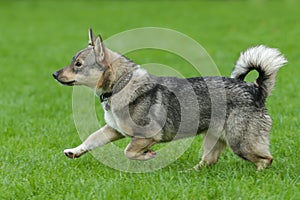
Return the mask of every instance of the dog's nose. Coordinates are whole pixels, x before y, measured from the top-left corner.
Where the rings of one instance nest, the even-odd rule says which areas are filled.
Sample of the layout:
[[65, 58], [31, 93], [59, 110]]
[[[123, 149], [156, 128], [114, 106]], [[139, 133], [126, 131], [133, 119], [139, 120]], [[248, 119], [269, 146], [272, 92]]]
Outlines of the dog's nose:
[[58, 77], [58, 73], [59, 74], [57, 70], [56, 72], [55, 72], [52, 74], [55, 79], [59, 78]]

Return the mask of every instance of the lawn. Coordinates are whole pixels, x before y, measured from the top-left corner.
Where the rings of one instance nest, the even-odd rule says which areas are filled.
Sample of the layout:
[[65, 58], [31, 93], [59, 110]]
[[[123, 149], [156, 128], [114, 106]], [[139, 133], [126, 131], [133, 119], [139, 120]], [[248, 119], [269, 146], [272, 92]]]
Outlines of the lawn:
[[[300, 3], [296, 1], [129, 1], [68, 1], [62, 0], [24, 1], [0, 1], [0, 8], [0, 88], [0, 125], [1, 129], [0, 146], [0, 199], [300, 199], [300, 139], [299, 135], [300, 87], [298, 75], [300, 71], [299, 48], [300, 35], [299, 12]], [[258, 173], [254, 165], [238, 158], [228, 149], [222, 155], [217, 165], [202, 169], [198, 172], [188, 170], [198, 162], [200, 158], [202, 137], [196, 138], [184, 154], [171, 164], [161, 169], [147, 173], [130, 173], [110, 168], [89, 154], [74, 160], [69, 159], [63, 154], [63, 150], [82, 143], [73, 120], [72, 97], [72, 88], [58, 85], [51, 76], [53, 72], [68, 64], [75, 53], [87, 45], [87, 31], [90, 26], [105, 39], [115, 34], [135, 28], [146, 27], [160, 27], [172, 29], [187, 35], [203, 46], [214, 61], [223, 76], [229, 76], [240, 51], [252, 45], [263, 44], [278, 48], [282, 51], [289, 61], [288, 65], [280, 70], [277, 79], [276, 88], [267, 101], [267, 106], [273, 121], [273, 125], [270, 138], [271, 142], [271, 152], [275, 159], [271, 167]], [[151, 50], [129, 52], [127, 56], [139, 63], [162, 63], [172, 67], [184, 76], [189, 77], [198, 75], [185, 60], [166, 52]], [[96, 98], [94, 98], [99, 124], [103, 124], [102, 111]], [[123, 147], [126, 143], [119, 142], [115, 144]], [[104, 151], [109, 158], [110, 152]], [[160, 70], [154, 70], [158, 75]], [[93, 131], [93, 127], [87, 129]]]

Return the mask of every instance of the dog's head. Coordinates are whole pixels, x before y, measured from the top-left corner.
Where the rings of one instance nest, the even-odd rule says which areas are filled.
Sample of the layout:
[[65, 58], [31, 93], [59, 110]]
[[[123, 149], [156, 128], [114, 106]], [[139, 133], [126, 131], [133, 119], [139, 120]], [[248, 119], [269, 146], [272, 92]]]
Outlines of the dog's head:
[[71, 64], [53, 73], [53, 77], [59, 82], [64, 85], [72, 86], [77, 85], [84, 85], [89, 87], [93, 89], [103, 88], [104, 86], [108, 87], [109, 82], [109, 78], [111, 78], [111, 65], [114, 61], [118, 55], [105, 47], [99, 34], [95, 39], [92, 29], [89, 29], [89, 42], [88, 47], [78, 52], [73, 58]]

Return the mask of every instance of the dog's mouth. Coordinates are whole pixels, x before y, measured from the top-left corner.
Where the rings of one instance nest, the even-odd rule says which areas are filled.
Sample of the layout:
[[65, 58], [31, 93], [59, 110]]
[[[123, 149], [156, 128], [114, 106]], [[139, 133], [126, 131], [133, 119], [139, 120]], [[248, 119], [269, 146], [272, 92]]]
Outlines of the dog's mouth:
[[70, 86], [74, 86], [76, 83], [76, 82], [74, 79], [73, 81], [65, 82], [59, 82], [62, 83], [64, 85]]
[[58, 81], [60, 83], [64, 85], [70, 86], [74, 86], [75, 85], [77, 81], [76, 80], [68, 81], [63, 81], [59, 79], [59, 72], [57, 72], [53, 73], [53, 75], [54, 79]]
[[64, 85], [69, 86], [74, 86], [76, 84], [76, 80], [66, 82], [58, 80], [57, 81]]

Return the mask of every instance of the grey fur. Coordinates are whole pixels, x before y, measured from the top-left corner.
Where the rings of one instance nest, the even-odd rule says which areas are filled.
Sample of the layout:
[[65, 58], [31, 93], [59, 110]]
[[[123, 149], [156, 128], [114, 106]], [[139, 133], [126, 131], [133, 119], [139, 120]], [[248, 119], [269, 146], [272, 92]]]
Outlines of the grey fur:
[[[76, 148], [65, 150], [65, 154], [70, 158], [78, 157], [89, 150], [107, 143], [107, 133], [105, 139], [100, 134], [111, 132], [110, 142], [125, 137], [131, 137], [132, 141], [125, 150], [125, 154], [129, 159], [146, 160], [155, 157], [155, 152], [149, 148], [156, 143], [167, 142], [177, 139], [194, 136], [201, 133], [205, 133], [203, 158], [195, 168], [208, 164], [216, 163], [221, 152], [228, 144], [235, 154], [256, 164], [259, 170], [271, 164], [273, 158], [269, 151], [269, 134], [272, 123], [265, 106], [265, 101], [274, 85], [277, 71], [286, 61], [279, 51], [263, 46], [251, 48], [244, 52], [239, 59], [233, 72], [231, 78], [223, 77], [199, 77], [184, 79], [173, 77], [157, 77], [149, 74], [132, 61], [104, 47], [101, 38], [97, 37], [94, 41], [89, 41], [89, 47], [76, 55], [71, 65], [57, 72], [53, 75], [60, 83], [71, 85], [84, 84], [94, 89], [97, 95], [110, 94], [102, 103], [105, 111], [105, 118], [107, 125], [98, 131], [92, 134], [89, 138]], [[247, 83], [242, 80], [252, 68], [260, 72], [257, 83]], [[78, 59], [83, 61], [83, 69], [76, 69], [74, 65]], [[97, 74], [99, 80], [90, 77], [92, 72]], [[89, 34], [90, 38], [94, 38], [91, 30]]]

